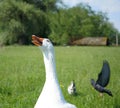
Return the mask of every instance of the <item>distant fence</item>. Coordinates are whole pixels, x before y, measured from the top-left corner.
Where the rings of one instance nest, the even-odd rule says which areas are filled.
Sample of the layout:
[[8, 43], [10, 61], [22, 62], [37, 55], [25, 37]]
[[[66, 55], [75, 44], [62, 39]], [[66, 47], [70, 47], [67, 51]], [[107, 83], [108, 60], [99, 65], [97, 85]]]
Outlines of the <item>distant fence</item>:
[[82, 45], [95, 46], [104, 46], [109, 45], [109, 41], [107, 37], [86, 37], [84, 38], [83, 38], [76, 40], [71, 43], [73, 45]]

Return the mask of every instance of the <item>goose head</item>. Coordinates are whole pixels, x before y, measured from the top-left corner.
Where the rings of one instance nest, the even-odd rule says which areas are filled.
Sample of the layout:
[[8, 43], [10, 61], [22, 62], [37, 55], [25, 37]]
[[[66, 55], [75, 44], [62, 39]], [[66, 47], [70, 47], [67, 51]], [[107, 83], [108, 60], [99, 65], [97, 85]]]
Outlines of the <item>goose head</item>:
[[53, 46], [50, 40], [46, 38], [41, 38], [34, 35], [32, 35], [32, 43], [39, 47], [40, 47], [43, 52], [48, 54], [48, 53], [53, 51]]

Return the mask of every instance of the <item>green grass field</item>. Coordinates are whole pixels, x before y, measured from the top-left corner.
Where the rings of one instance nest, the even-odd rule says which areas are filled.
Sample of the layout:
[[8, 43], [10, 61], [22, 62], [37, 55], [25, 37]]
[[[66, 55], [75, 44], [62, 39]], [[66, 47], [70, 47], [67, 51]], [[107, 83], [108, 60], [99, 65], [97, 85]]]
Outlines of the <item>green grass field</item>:
[[[60, 85], [65, 98], [68, 102], [70, 102], [74, 104], [79, 108], [120, 108], [120, 47], [55, 47], [57, 73]], [[33, 108], [40, 93], [42, 89], [45, 79], [45, 72], [43, 59], [41, 51], [36, 47], [34, 46], [10, 46], [6, 47], [0, 48], [0, 108]], [[100, 97], [98, 92], [93, 89], [90, 83], [90, 79], [92, 78], [97, 79], [97, 76], [100, 71], [102, 66], [103, 60], [108, 60], [110, 64], [111, 72], [111, 77], [109, 85], [107, 86], [112, 92], [114, 96], [112, 97], [111, 97], [106, 94], [105, 93], [103, 97]], [[77, 96], [70, 96], [67, 92], [67, 88], [73, 78], [75, 80], [78, 94]]]

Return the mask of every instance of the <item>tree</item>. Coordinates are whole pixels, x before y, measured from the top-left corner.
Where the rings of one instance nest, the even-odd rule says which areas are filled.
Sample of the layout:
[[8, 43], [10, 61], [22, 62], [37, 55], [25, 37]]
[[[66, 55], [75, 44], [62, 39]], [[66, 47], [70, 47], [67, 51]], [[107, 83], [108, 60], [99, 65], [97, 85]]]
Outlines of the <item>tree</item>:
[[11, 44], [15, 43], [26, 44], [30, 43], [31, 39], [31, 35], [34, 34], [40, 34], [46, 38], [49, 33], [49, 29], [48, 22], [49, 22], [46, 16], [43, 12], [36, 8], [32, 5], [28, 4], [27, 3], [14, 0], [10, 1], [9, 0], [5, 0], [1, 2], [0, 3], [0, 22], [1, 20], [0, 27], [1, 30], [0, 35], [1, 41], [0, 43], [5, 44]]
[[[23, 44], [30, 44], [31, 42], [31, 35], [33, 34], [40, 35], [44, 37], [49, 37], [54, 43], [59, 45], [68, 44], [72, 41], [86, 36], [91, 36], [95, 37], [102, 36], [107, 36], [112, 42], [113, 38], [113, 35], [117, 33], [118, 35], [119, 33], [115, 28], [112, 23], [110, 23], [106, 13], [93, 11], [91, 7], [89, 5], [85, 4], [78, 4], [77, 6], [70, 8], [66, 7], [61, 1], [62, 0], [1, 0], [0, 3], [0, 44], [12, 44], [16, 43]], [[63, 7], [56, 4], [60, 1], [62, 6], [63, 4]]]
[[43, 11], [45, 12], [50, 11], [56, 11], [57, 9], [57, 5], [55, 4], [61, 1], [59, 0], [22, 0], [25, 2], [29, 4], [31, 4]]
[[[114, 28], [113, 24], [110, 23], [106, 13], [101, 12], [97, 12], [93, 11], [89, 5], [84, 4], [80, 4], [76, 6], [71, 8], [59, 8], [59, 10], [57, 12], [51, 13], [50, 20], [50, 26], [51, 32], [49, 36], [56, 44], [68, 44], [72, 41], [80, 38], [88, 36], [91, 37], [108, 37], [112, 42], [111, 35], [112, 35], [116, 33], [116, 29]], [[64, 41], [63, 39], [64, 37]]]

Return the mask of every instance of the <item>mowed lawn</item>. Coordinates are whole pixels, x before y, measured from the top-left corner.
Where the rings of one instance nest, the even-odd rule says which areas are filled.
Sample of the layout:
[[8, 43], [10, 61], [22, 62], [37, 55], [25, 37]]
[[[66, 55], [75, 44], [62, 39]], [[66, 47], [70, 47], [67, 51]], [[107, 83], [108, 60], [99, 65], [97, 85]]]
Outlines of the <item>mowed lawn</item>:
[[[120, 108], [120, 47], [80, 47], [74, 46], [76, 47], [55, 47], [55, 53], [57, 72], [58, 79], [64, 96], [67, 101], [74, 104], [79, 108]], [[41, 51], [35, 46], [7, 46], [9, 47], [4, 47], [0, 48], [0, 108], [34, 108], [34, 106], [41, 91], [44, 84], [45, 78], [45, 72], [43, 58]], [[105, 93], [103, 97], [100, 97], [99, 93], [93, 89], [90, 83], [90, 79], [93, 78], [96, 80], [99, 72], [101, 71], [102, 63], [103, 65], [103, 60], [108, 60], [111, 70], [111, 75], [110, 82], [107, 88], [111, 90], [113, 94], [113, 97], [111, 97], [106, 94]], [[78, 95], [76, 96], [72, 96], [67, 93], [67, 88], [71, 81], [71, 80], [75, 80]]]

